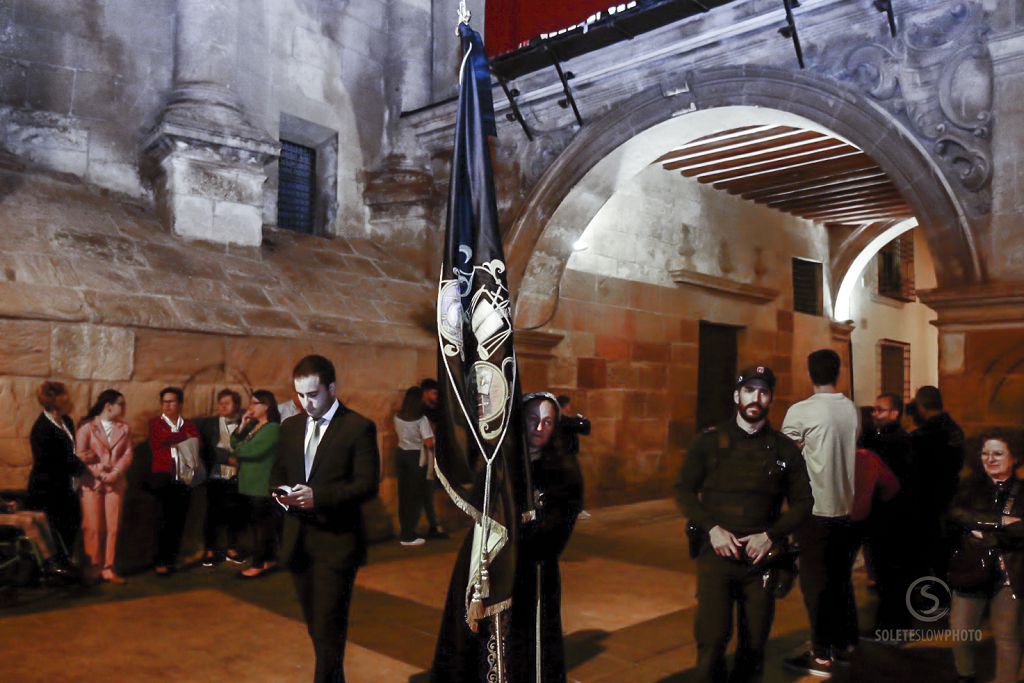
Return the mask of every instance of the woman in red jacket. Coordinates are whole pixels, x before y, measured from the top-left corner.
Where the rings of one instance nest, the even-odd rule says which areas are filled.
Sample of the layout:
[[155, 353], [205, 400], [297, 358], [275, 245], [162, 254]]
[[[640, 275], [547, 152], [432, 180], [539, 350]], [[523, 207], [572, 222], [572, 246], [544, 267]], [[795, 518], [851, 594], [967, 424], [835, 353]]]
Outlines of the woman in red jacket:
[[102, 392], [79, 426], [76, 438], [76, 452], [86, 465], [86, 470], [81, 479], [81, 496], [83, 516], [83, 539], [87, 559], [86, 578], [93, 580], [98, 578], [121, 585], [126, 581], [115, 572], [116, 544], [121, 509], [126, 483], [126, 474], [133, 457], [130, 429], [123, 420], [126, 404], [124, 396], [116, 390], [109, 389]]
[[162, 414], [150, 420], [149, 429], [149, 443], [152, 453], [152, 465], [150, 477], [150, 486], [158, 504], [157, 548], [155, 562], [155, 571], [159, 576], [166, 577], [173, 573], [182, 537], [191, 496], [190, 484], [180, 481], [177, 474], [178, 445], [191, 438], [198, 441], [199, 435], [193, 422], [182, 417], [183, 391], [176, 387], [165, 387], [160, 393]]

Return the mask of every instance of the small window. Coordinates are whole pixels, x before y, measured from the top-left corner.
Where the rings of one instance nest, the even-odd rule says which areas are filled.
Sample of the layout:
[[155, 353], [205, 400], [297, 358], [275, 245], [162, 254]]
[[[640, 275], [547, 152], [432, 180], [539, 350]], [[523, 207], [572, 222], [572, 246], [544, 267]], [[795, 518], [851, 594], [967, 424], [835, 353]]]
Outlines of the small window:
[[281, 139], [281, 153], [279, 162], [278, 189], [278, 227], [310, 234], [314, 232], [316, 188], [316, 153], [314, 149]]
[[899, 240], [894, 240], [880, 251], [878, 255], [878, 293], [882, 295], [901, 299], [903, 288]]
[[877, 256], [878, 288], [878, 294], [884, 296], [905, 301], [912, 301], [917, 297], [914, 284], [913, 239], [910, 232], [895, 239], [880, 250]]
[[792, 264], [793, 296], [793, 309], [797, 312], [818, 316], [823, 315], [823, 293], [822, 264], [815, 261], [793, 257]]

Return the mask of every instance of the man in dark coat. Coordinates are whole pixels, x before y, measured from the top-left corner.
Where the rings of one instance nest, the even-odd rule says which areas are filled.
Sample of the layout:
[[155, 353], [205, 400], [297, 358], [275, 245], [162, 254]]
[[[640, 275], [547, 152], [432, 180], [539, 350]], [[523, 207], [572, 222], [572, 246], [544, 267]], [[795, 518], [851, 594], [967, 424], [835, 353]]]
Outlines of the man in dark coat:
[[[507, 643], [505, 657], [507, 680], [513, 683], [562, 683], [567, 680], [561, 617], [561, 587], [558, 560], [570, 538], [576, 519], [582, 507], [583, 481], [576, 460], [569, 456], [560, 440], [553, 438], [558, 425], [559, 411], [557, 398], [544, 392], [524, 395], [525, 424], [537, 518], [519, 525], [519, 541], [511, 608], [507, 612]], [[431, 677], [435, 683], [477, 683], [483, 680], [488, 668], [484, 656], [486, 649], [479, 641], [485, 637], [472, 633], [465, 619], [466, 588], [474, 535], [470, 532], [457, 558], [445, 606]]]
[[944, 409], [942, 395], [938, 388], [929, 385], [918, 388], [914, 403], [922, 424], [910, 435], [914, 477], [919, 488], [918, 516], [929, 569], [935, 577], [945, 578], [952, 547], [946, 528], [945, 519], [958, 485], [959, 474], [964, 464], [965, 433]]
[[872, 424], [862, 432], [861, 446], [877, 454], [899, 481], [899, 492], [889, 501], [875, 500], [865, 527], [865, 547], [870, 556], [877, 583], [879, 603], [874, 630], [881, 631], [910, 627], [910, 615], [905, 605], [906, 592], [911, 582], [925, 571], [920, 565], [921, 548], [916, 545], [919, 535], [915, 532], [913, 523], [919, 495], [912, 467], [910, 435], [903, 429], [901, 422], [904, 406], [902, 398], [894, 393], [883, 393], [876, 398], [872, 411]]
[[283, 529], [280, 557], [292, 574], [316, 657], [314, 683], [344, 683], [343, 662], [351, 597], [357, 569], [366, 562], [366, 539], [361, 504], [378, 494], [379, 458], [374, 423], [340, 403], [336, 396], [335, 366], [323, 356], [313, 355], [302, 358], [293, 371], [294, 388], [305, 412], [287, 419], [282, 425], [277, 458], [271, 479], [275, 499], [288, 508]]
[[[702, 541], [697, 560], [698, 582], [698, 603], [695, 627], [697, 646], [697, 679], [703, 683], [745, 682], [759, 680], [762, 672], [765, 646], [774, 616], [774, 593], [769, 587], [773, 578], [765, 561], [786, 542], [787, 536], [810, 516], [813, 502], [806, 465], [797, 444], [768, 424], [767, 415], [773, 396], [775, 378], [769, 367], [757, 366], [742, 370], [733, 397], [737, 408], [735, 418], [702, 433], [690, 449], [676, 485], [677, 501], [691, 523], [701, 531]], [[725, 655], [732, 631], [734, 605], [740, 632], [733, 673], [727, 678]], [[788, 509], [782, 513], [782, 500], [788, 501]]]

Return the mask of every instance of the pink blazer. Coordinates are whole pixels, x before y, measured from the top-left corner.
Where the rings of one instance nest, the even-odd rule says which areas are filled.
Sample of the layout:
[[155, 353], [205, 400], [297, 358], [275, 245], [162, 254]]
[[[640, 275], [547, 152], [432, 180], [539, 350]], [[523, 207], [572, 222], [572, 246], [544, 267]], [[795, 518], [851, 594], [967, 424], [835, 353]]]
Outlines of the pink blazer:
[[[115, 491], [120, 493], [125, 487], [127, 469], [132, 461], [133, 451], [129, 426], [124, 422], [115, 420], [109, 443], [99, 418], [95, 418], [79, 428], [76, 438], [77, 455], [85, 461], [90, 453], [99, 457], [98, 462], [86, 463], [87, 471], [82, 477], [82, 489], [101, 492]], [[108, 473], [116, 470], [118, 474], [116, 480], [112, 485], [101, 482], [98, 477], [103, 473]]]

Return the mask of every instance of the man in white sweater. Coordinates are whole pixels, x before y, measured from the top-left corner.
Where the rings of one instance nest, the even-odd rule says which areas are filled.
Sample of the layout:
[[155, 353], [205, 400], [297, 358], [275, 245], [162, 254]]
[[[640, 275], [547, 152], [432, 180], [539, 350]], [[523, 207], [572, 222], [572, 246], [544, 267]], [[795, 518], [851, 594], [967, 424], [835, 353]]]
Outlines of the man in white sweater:
[[800, 564], [800, 583], [811, 626], [812, 650], [786, 660], [787, 668], [820, 677], [830, 677], [834, 665], [848, 663], [850, 653], [857, 640], [856, 623], [850, 623], [849, 606], [853, 600], [851, 577], [852, 559], [850, 555], [852, 541], [849, 517], [854, 499], [854, 478], [859, 416], [855, 404], [836, 389], [841, 363], [839, 355], [831, 349], [822, 349], [808, 355], [808, 369], [814, 388], [814, 395], [790, 407], [780, 430], [802, 447], [814, 499], [813, 512], [810, 520], [794, 534], [801, 547]]

